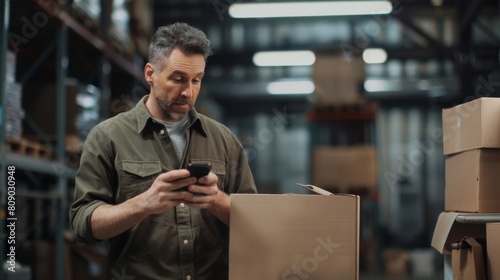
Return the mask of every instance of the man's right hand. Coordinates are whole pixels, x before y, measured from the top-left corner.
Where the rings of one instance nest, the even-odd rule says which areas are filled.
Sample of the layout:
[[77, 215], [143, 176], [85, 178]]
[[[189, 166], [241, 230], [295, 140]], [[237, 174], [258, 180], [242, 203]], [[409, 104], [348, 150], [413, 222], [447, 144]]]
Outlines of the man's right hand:
[[172, 170], [159, 175], [148, 190], [133, 199], [136, 199], [138, 204], [142, 206], [148, 214], [158, 214], [163, 212], [166, 210], [178, 205], [183, 201], [194, 195], [188, 191], [178, 191], [182, 188], [197, 182], [196, 178], [190, 176], [189, 170], [183, 169], [179, 170]]
[[102, 205], [96, 208], [91, 217], [91, 227], [94, 238], [101, 240], [109, 239], [118, 235], [136, 225], [151, 214], [159, 214], [179, 204], [183, 201], [193, 196], [193, 194], [187, 191], [175, 191], [181, 188], [196, 183], [196, 178], [190, 176], [189, 170], [184, 169], [179, 170], [173, 170], [159, 175], [148, 190], [118, 205]]

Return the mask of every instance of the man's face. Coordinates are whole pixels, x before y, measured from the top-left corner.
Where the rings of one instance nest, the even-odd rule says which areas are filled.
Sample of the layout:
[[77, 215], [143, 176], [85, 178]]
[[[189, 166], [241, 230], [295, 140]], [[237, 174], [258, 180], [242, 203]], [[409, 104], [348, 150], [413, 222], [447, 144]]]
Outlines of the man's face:
[[186, 55], [178, 49], [173, 49], [166, 59], [163, 69], [159, 69], [158, 65], [154, 66], [148, 62], [145, 67], [145, 77], [151, 88], [150, 93], [150, 98], [147, 100], [146, 105], [152, 116], [167, 121], [178, 121], [185, 117], [195, 102], [200, 91], [201, 81], [204, 74], [205, 64], [204, 56], [200, 54]]

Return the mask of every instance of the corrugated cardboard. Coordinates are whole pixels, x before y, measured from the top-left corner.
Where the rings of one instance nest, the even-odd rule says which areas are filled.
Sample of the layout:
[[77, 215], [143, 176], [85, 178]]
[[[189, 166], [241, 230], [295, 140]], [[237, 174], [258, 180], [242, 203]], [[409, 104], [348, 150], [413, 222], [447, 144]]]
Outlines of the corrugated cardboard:
[[487, 256], [488, 278], [490, 280], [500, 280], [500, 265], [499, 267], [500, 261], [500, 223], [488, 223], [486, 226], [487, 250]]
[[278, 195], [251, 194], [233, 194], [231, 197], [229, 278], [234, 280], [277, 279], [333, 279], [359, 279], [359, 197], [348, 195]]
[[315, 82], [332, 81], [340, 82], [351, 81], [359, 82], [365, 80], [365, 63], [361, 56], [353, 56], [348, 58], [342, 54], [326, 54], [316, 53], [316, 59], [312, 71], [312, 77]]
[[448, 155], [477, 148], [500, 148], [500, 98], [481, 98], [456, 106], [452, 108], [443, 110], [442, 114], [443, 130], [444, 154]]
[[445, 211], [468, 212], [491, 213], [500, 212], [500, 187], [498, 183], [500, 180], [500, 149], [475, 149], [450, 156], [446, 159], [445, 166], [445, 179], [446, 183], [445, 192]]
[[452, 249], [452, 262], [453, 280], [486, 280], [486, 270], [483, 253], [483, 246], [475, 239], [471, 237], [468, 237], [455, 244], [457, 248]]
[[361, 103], [365, 101], [360, 90], [365, 77], [364, 60], [360, 57], [352, 57], [348, 59], [342, 54], [316, 54], [316, 60], [313, 66], [312, 77], [315, 85], [314, 100], [315, 105], [320, 106], [352, 105]]
[[431, 246], [442, 254], [451, 254], [451, 244], [459, 241], [465, 237], [485, 238], [486, 236], [485, 224], [474, 224], [460, 223], [456, 221], [458, 216], [473, 217], [479, 214], [449, 212], [442, 212], [438, 218], [432, 239]]
[[377, 184], [376, 157], [375, 147], [371, 146], [355, 146], [351, 147], [322, 147], [315, 149], [313, 157], [313, 183], [317, 186], [329, 190], [338, 190], [345, 193], [350, 187], [361, 187], [371, 189], [375, 189]]

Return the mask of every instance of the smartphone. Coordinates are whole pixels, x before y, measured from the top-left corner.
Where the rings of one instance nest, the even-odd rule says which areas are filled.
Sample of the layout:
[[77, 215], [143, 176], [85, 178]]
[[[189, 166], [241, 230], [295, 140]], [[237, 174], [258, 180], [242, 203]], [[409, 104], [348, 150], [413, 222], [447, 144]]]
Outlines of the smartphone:
[[199, 178], [208, 175], [211, 170], [211, 164], [209, 163], [189, 163], [187, 168], [190, 173], [192, 177], [194, 177]]

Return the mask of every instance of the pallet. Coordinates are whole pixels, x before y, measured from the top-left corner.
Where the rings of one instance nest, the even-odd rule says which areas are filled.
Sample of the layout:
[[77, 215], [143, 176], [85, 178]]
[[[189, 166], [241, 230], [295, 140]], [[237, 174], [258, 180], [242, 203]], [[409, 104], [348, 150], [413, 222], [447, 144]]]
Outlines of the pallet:
[[326, 105], [313, 107], [311, 111], [308, 112], [307, 117], [308, 121], [348, 121], [352, 120], [369, 121], [375, 119], [378, 107], [377, 103], [373, 102], [363, 102], [361, 103], [350, 104]]
[[45, 145], [35, 142], [30, 141], [22, 138], [18, 139], [14, 138], [6, 138], [6, 147], [8, 152], [16, 153], [19, 154], [33, 157], [43, 159], [48, 159], [52, 157], [53, 152], [51, 148]]

